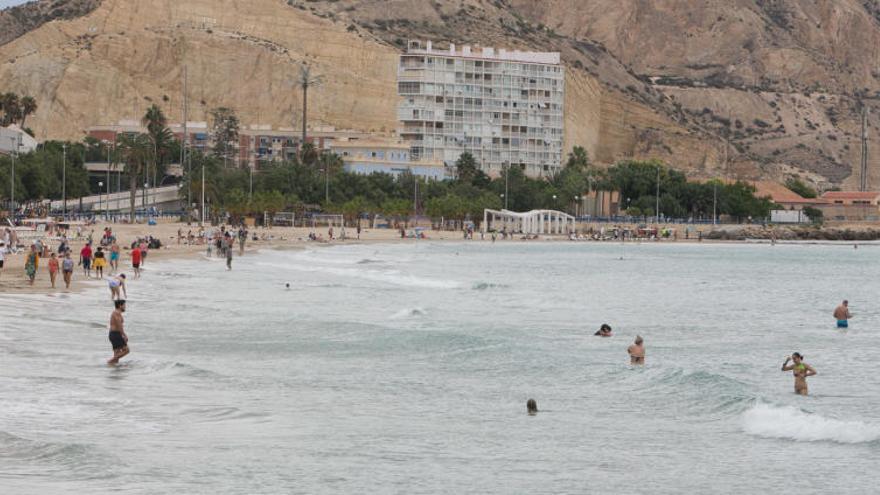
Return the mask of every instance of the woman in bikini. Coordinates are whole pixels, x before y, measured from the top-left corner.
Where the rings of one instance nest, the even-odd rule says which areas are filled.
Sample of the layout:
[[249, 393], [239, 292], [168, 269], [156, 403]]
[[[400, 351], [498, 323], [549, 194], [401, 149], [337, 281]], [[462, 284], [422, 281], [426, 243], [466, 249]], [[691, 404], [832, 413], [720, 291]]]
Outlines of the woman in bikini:
[[811, 366], [803, 362], [803, 357], [800, 353], [796, 352], [789, 357], [784, 362], [781, 369], [783, 372], [792, 371], [795, 379], [795, 393], [799, 395], [808, 395], [808, 388], [806, 380], [807, 377], [816, 375], [817, 373]]

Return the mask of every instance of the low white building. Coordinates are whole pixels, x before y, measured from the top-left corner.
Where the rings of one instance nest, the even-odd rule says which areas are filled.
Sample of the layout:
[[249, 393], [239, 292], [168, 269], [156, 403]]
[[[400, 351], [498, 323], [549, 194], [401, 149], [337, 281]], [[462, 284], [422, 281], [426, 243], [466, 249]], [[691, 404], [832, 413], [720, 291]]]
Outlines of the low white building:
[[25, 132], [15, 124], [4, 128], [0, 126], [0, 153], [9, 154], [13, 152], [24, 153], [28, 153], [36, 150], [38, 144], [37, 140]]

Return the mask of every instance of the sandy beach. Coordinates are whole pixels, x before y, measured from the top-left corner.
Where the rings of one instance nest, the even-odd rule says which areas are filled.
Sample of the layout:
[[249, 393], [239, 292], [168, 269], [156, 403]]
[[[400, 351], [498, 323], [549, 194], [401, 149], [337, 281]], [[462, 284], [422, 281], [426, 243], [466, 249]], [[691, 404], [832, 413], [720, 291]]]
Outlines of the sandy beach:
[[[70, 240], [72, 258], [78, 262], [79, 251], [87, 241], [90, 230], [96, 246], [105, 227], [111, 227], [121, 248], [120, 273], [131, 273], [130, 244], [139, 238], [151, 235], [162, 242], [162, 248], [150, 250], [143, 268], [148, 271], [151, 263], [159, 260], [197, 256], [205, 252], [207, 246], [200, 244], [187, 245], [184, 239], [178, 245], [177, 234], [180, 229], [185, 236], [191, 229], [195, 235], [199, 228], [197, 224], [188, 225], [180, 222], [161, 222], [156, 225], [109, 223], [100, 222], [82, 230], [83, 238]], [[245, 253], [267, 248], [301, 248], [307, 245], [329, 245], [376, 242], [418, 242], [414, 239], [401, 239], [398, 229], [363, 229], [359, 241], [354, 228], [346, 228], [346, 240], [337, 239], [321, 242], [308, 241], [308, 235], [313, 230], [308, 228], [274, 227], [270, 229], [257, 227], [249, 229], [250, 234], [246, 246]], [[26, 250], [13, 254], [7, 253], [4, 267], [0, 275], [0, 293], [32, 293], [73, 292], [105, 283], [97, 278], [86, 279], [80, 266], [76, 266], [70, 290], [65, 289], [61, 274], [57, 277], [55, 289], [51, 287], [46, 259], [41, 259], [34, 284], [30, 286], [24, 270]], [[426, 234], [429, 240], [461, 240], [461, 233], [453, 231], [430, 231]], [[319, 226], [315, 231], [326, 239], [328, 228]], [[49, 240], [50, 252], [58, 248], [58, 240]], [[265, 236], [265, 240], [251, 240], [254, 233], [261, 239]], [[336, 227], [334, 235], [339, 236], [340, 232]], [[220, 227], [206, 227], [206, 230], [215, 229]]]

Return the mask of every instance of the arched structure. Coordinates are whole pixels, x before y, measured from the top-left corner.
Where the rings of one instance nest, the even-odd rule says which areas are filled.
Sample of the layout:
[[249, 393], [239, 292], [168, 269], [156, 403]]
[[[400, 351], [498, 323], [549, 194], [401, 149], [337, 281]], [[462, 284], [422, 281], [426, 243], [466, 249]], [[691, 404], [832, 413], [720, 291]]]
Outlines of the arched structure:
[[495, 230], [499, 231], [503, 230], [509, 233], [566, 235], [575, 231], [575, 217], [566, 213], [554, 210], [534, 210], [527, 212], [515, 212], [507, 210], [500, 210], [484, 209], [483, 231]]

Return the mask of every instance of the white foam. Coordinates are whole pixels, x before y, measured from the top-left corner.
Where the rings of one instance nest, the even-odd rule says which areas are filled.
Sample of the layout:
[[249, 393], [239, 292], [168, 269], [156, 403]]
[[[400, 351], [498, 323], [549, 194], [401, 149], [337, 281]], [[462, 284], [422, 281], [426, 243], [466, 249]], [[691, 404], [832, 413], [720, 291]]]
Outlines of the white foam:
[[850, 444], [872, 442], [880, 440], [880, 426], [868, 424], [858, 421], [845, 421], [827, 418], [817, 414], [811, 414], [790, 406], [781, 407], [760, 403], [755, 405], [743, 414], [743, 427], [745, 432], [759, 437], [791, 439], [797, 441], [829, 441]]

